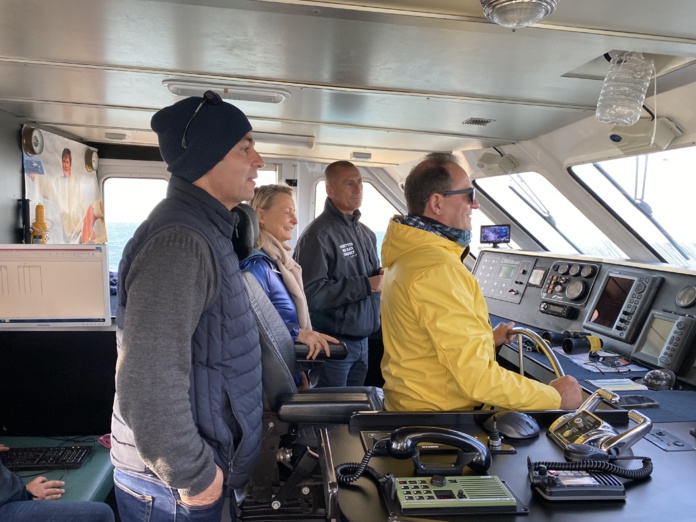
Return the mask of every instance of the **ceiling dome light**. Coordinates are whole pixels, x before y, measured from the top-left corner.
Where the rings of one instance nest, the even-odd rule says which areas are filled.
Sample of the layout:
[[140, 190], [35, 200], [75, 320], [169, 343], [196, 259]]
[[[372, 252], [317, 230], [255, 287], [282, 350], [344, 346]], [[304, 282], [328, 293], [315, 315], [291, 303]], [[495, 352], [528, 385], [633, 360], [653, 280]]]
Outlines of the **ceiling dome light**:
[[526, 27], [535, 23], [553, 13], [557, 6], [559, 0], [480, 0], [486, 18], [495, 23], [504, 27], [514, 29]]

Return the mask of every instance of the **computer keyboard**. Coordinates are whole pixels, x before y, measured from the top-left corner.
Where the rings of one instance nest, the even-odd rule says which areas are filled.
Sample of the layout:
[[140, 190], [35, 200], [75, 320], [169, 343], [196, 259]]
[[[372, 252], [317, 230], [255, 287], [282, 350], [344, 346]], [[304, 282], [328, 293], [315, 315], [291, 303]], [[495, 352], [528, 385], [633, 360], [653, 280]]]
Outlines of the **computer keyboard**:
[[0, 459], [7, 468], [13, 471], [48, 470], [61, 469], [72, 469], [79, 468], [84, 461], [91, 455], [92, 450], [92, 446], [65, 446], [61, 447], [33, 447], [29, 448], [15, 447], [11, 448], [7, 451], [0, 452]]

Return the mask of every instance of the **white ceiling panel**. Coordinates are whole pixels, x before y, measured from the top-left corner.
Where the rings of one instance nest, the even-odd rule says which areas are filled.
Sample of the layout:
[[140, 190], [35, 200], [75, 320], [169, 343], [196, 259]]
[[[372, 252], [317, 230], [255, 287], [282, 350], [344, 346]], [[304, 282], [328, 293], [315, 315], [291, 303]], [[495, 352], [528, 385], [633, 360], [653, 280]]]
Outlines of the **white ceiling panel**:
[[[281, 87], [291, 96], [279, 105], [237, 101], [257, 131], [314, 136], [316, 146], [303, 154], [318, 159], [346, 159], [353, 148], [373, 149], [375, 163], [401, 163], [430, 150], [462, 150], [530, 139], [592, 115], [601, 86], [602, 54], [617, 50], [630, 50], [679, 58], [679, 68], [658, 78], [658, 92], [696, 80], [696, 38], [690, 1], [607, 0], [562, 0], [554, 15], [536, 26], [512, 32], [485, 21], [478, 0], [392, 1], [362, 1], [358, 6], [346, 1], [166, 0], [64, 0], [56, 3], [36, 0], [0, 0], [0, 108], [41, 125], [59, 127], [89, 142], [105, 142], [104, 133], [117, 130], [127, 133], [126, 144], [148, 145], [156, 143], [148, 123], [154, 111], [177, 100], [161, 83], [169, 78]], [[486, 127], [463, 124], [469, 118], [492, 120]], [[589, 68], [592, 74], [576, 74]]]

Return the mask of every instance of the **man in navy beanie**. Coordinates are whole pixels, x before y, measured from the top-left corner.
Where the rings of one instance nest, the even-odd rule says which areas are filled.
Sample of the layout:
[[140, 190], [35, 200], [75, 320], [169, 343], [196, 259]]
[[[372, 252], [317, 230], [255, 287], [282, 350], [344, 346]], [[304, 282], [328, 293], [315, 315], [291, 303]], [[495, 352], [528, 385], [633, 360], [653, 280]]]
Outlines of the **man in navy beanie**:
[[[160, 151], [171, 175], [165, 199], [156, 206], [125, 247], [119, 269], [117, 323], [118, 355], [112, 429], [112, 457], [117, 504], [121, 521], [141, 520], [148, 511], [152, 521], [220, 521], [225, 493], [244, 487], [255, 466], [261, 441], [262, 392], [259, 337], [232, 245], [237, 219], [230, 209], [253, 196], [257, 170], [265, 164], [255, 149], [249, 121], [243, 113], [209, 90], [203, 97], [188, 98], [155, 113], [150, 124], [158, 136]], [[235, 521], [233, 501], [230, 514]]]

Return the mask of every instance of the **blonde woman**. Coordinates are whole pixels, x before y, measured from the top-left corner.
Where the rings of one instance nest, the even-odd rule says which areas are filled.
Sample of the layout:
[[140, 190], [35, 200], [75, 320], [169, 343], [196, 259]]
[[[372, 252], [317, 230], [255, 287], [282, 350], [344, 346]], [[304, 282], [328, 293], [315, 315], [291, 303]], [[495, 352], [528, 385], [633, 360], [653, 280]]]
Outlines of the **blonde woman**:
[[338, 339], [312, 330], [306, 299], [303, 288], [301, 268], [290, 256], [290, 247], [285, 243], [292, 238], [292, 233], [298, 222], [295, 213], [294, 191], [287, 185], [266, 185], [256, 188], [250, 205], [258, 215], [260, 231], [259, 241], [251, 255], [240, 263], [240, 269], [250, 271], [261, 285], [288, 327], [293, 340], [310, 346], [307, 359], [315, 359], [323, 349], [329, 357], [328, 343], [338, 343]]

